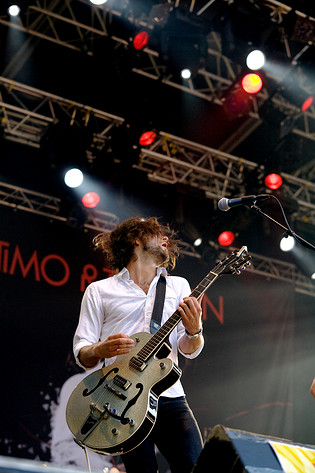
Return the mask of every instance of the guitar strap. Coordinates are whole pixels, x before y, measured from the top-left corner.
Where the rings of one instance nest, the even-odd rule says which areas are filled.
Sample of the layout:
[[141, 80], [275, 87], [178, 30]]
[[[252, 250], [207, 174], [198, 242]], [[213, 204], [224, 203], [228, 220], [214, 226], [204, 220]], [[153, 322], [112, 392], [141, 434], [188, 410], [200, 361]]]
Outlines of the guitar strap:
[[153, 335], [161, 326], [161, 321], [163, 310], [165, 297], [166, 285], [166, 278], [161, 275], [157, 284], [156, 291], [155, 300], [151, 318], [150, 327], [150, 331]]

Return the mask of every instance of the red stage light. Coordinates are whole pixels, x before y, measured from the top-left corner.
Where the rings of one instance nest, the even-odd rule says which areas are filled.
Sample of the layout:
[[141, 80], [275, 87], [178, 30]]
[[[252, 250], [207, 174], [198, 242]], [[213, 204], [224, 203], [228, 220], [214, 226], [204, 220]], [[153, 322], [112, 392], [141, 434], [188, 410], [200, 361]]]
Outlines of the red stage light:
[[242, 86], [245, 92], [249, 94], [254, 94], [258, 93], [261, 89], [263, 85], [263, 82], [261, 78], [258, 74], [252, 73], [248, 73], [250, 74], [245, 75], [242, 80]]
[[148, 44], [149, 40], [149, 35], [146, 31], [142, 31], [138, 33], [137, 33], [134, 38], [133, 41], [133, 45], [136, 50], [140, 50], [144, 48]]
[[218, 241], [221, 246], [228, 246], [232, 244], [235, 238], [235, 236], [233, 232], [231, 231], [225, 231], [221, 233], [218, 238]]
[[100, 196], [95, 192], [87, 192], [82, 198], [82, 202], [85, 207], [90, 208], [95, 208], [99, 202], [100, 200]]
[[146, 146], [150, 145], [155, 141], [157, 134], [153, 131], [147, 131], [142, 134], [139, 139], [139, 144], [142, 146]]
[[272, 174], [267, 175], [264, 180], [266, 187], [272, 190], [276, 190], [276, 189], [280, 188], [283, 183], [283, 181], [280, 175], [275, 173], [270, 173]]
[[304, 102], [301, 108], [301, 109], [304, 113], [312, 104], [314, 99], [312, 96], [309, 96]]

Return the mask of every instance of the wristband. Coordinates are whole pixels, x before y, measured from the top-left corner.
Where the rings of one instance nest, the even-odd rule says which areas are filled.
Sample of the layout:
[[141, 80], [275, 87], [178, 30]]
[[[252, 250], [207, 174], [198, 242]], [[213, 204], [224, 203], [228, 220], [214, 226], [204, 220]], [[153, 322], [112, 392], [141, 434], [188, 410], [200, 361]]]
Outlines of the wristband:
[[201, 327], [201, 329], [197, 333], [193, 335], [189, 334], [189, 333], [186, 329], [185, 332], [186, 334], [189, 339], [193, 339], [197, 338], [201, 335], [203, 331], [203, 327]]

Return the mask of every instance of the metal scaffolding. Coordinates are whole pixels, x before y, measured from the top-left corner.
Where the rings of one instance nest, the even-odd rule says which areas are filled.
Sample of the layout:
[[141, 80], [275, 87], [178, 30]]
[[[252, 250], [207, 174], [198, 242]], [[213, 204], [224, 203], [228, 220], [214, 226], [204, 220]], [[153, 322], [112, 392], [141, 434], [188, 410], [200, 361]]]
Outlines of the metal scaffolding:
[[[160, 132], [156, 141], [150, 146], [141, 150], [139, 161], [135, 166], [139, 170], [146, 172], [148, 179], [165, 184], [183, 184], [204, 191], [206, 197], [216, 199], [238, 195], [246, 193], [246, 184], [245, 173], [255, 171], [257, 175], [263, 173], [263, 166], [244, 159], [164, 132]], [[43, 136], [52, 125], [58, 123], [61, 113], [67, 117], [70, 125], [76, 124], [83, 127], [89, 125], [93, 133], [93, 139], [90, 147], [86, 151], [87, 159], [93, 160], [97, 151], [103, 148], [112, 128], [123, 124], [125, 119], [64, 98], [0, 77], [0, 103], [1, 123], [5, 138], [32, 146], [39, 147]], [[296, 202], [297, 208], [290, 218], [296, 220], [315, 225], [315, 184], [307, 178], [314, 175], [315, 161], [301, 169], [297, 175], [281, 174], [284, 180], [283, 191], [285, 196]]]
[[91, 121], [93, 124], [93, 141], [89, 150], [86, 150], [91, 154], [98, 150], [103, 148], [105, 139], [113, 127], [121, 125], [125, 119], [102, 111], [43, 91], [8, 79], [4, 77], [0, 77], [0, 114], [1, 124], [5, 137], [9, 140], [39, 148], [42, 138], [51, 126], [58, 123], [61, 117], [67, 117], [70, 126], [75, 124], [82, 127], [90, 126]]
[[[135, 167], [147, 173], [150, 180], [166, 184], [183, 184], [204, 191], [206, 197], [216, 199], [241, 195], [247, 193], [245, 176], [247, 171], [263, 175], [264, 166], [255, 163], [212, 148], [207, 147], [160, 131], [159, 137], [150, 147], [141, 150], [139, 164]], [[298, 207], [291, 216], [292, 221], [300, 221], [315, 225], [315, 184], [308, 180], [282, 173], [284, 183], [282, 187], [284, 196], [294, 201]], [[308, 166], [307, 171], [311, 171]]]
[[[114, 17], [123, 17], [138, 28], [152, 29], [152, 25], [147, 17], [143, 15], [138, 18], [133, 16], [132, 12], [127, 8], [122, 11], [117, 11], [105, 5], [99, 6], [93, 5], [87, 0], [55, 0], [49, 1], [39, 0], [34, 4], [28, 5], [26, 13], [18, 24], [0, 16], [0, 23], [9, 27], [18, 29], [38, 40], [46, 40], [67, 48], [90, 55], [94, 55], [94, 45], [97, 38], [109, 37], [116, 44], [116, 48], [129, 48], [130, 38], [119, 37], [109, 30], [110, 21]], [[240, 72], [240, 66], [222, 54], [222, 48], [219, 35], [214, 31], [210, 31], [207, 37], [207, 55], [208, 59], [205, 67], [199, 69], [196, 77], [183, 83], [169, 71], [159, 51], [146, 48], [134, 55], [135, 64], [133, 68], [133, 72], [196, 96], [210, 102], [220, 105], [224, 105], [224, 94], [236, 80]], [[245, 139], [249, 133], [259, 126], [261, 122], [259, 106], [269, 99], [275, 107], [294, 117], [294, 126], [291, 132], [315, 141], [315, 110], [314, 106], [300, 116], [298, 108], [277, 93], [271, 95], [264, 89], [256, 96], [251, 98], [252, 104], [252, 111], [248, 113], [248, 119], [250, 123], [243, 127], [244, 133], [239, 130], [237, 140], [231, 140], [223, 145], [222, 149], [231, 152], [235, 146]], [[27, 39], [23, 46], [14, 57], [4, 72], [4, 77], [14, 77], [32, 52], [33, 44]], [[273, 22], [280, 21], [285, 14], [289, 12], [291, 8], [272, 0], [266, 2], [270, 8], [270, 17]], [[288, 40], [284, 40], [284, 48], [288, 56], [291, 54]], [[269, 74], [277, 83], [282, 80], [278, 77], [273, 77]], [[194, 1], [188, 10], [192, 13]], [[290, 57], [293, 64], [296, 59]], [[301, 45], [301, 56], [304, 50]], [[178, 7], [180, 2], [175, 2]]]
[[[61, 210], [61, 200], [55, 197], [36, 192], [23, 188], [0, 182], [0, 205], [11, 207], [13, 209], [24, 211], [66, 223], [75, 224], [69, 220], [69, 216], [62, 215]], [[296, 292], [315, 297], [315, 285], [310, 278], [305, 275], [293, 264], [259, 255], [250, 253], [252, 257], [252, 265], [248, 267], [247, 271], [266, 277], [290, 283]], [[85, 220], [82, 225], [82, 228], [101, 232], [107, 232], [113, 230], [119, 222], [118, 216], [110, 213], [93, 209], [85, 209]], [[202, 257], [194, 247], [185, 241], [180, 241], [181, 254], [199, 259]], [[226, 254], [226, 250], [214, 243], [212, 243], [218, 254]]]

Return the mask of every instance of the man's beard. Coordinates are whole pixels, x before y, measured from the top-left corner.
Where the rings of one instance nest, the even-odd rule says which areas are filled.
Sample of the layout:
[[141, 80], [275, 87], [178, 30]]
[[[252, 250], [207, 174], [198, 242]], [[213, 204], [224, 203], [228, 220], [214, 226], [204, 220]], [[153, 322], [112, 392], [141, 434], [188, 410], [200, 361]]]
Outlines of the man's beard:
[[161, 266], [169, 261], [169, 253], [167, 249], [163, 250], [160, 246], [156, 246], [152, 247], [144, 243], [143, 246], [143, 250], [149, 255], [156, 261], [157, 266]]

